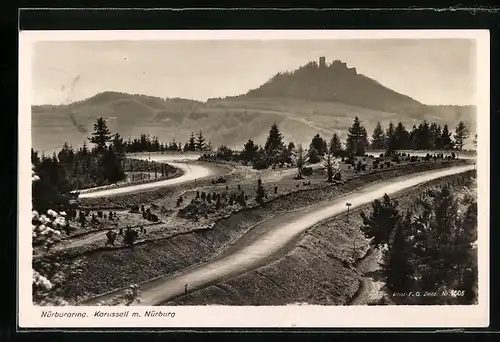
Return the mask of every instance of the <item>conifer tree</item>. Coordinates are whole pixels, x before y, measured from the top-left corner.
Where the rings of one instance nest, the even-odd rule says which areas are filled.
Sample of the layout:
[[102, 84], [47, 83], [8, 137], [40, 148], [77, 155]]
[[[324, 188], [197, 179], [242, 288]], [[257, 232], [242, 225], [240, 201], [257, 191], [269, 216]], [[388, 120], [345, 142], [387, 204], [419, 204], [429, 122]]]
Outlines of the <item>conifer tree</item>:
[[302, 172], [304, 165], [304, 152], [301, 144], [298, 145], [297, 153], [296, 164], [298, 172], [298, 177], [301, 178], [302, 178]]
[[327, 152], [326, 141], [318, 134], [316, 134], [313, 138], [310, 144], [310, 150], [311, 150], [315, 149], [319, 156], [324, 156], [328, 151]]
[[454, 249], [453, 246], [453, 239], [458, 221], [458, 205], [452, 193], [448, 187], [444, 186], [434, 199], [433, 206], [433, 216], [430, 222], [430, 227], [428, 235], [428, 242], [426, 250], [427, 255], [424, 263], [428, 266], [427, 271], [423, 275], [422, 288], [429, 291], [431, 288], [438, 289], [451, 285], [456, 266]]
[[434, 149], [439, 149], [439, 143], [441, 132], [441, 127], [435, 123], [433, 121], [430, 126], [431, 144], [431, 148]]
[[386, 140], [385, 134], [381, 125], [378, 121], [377, 124], [373, 132], [372, 137], [371, 148], [377, 150], [381, 150], [385, 149], [385, 138]]
[[269, 134], [265, 144], [264, 148], [268, 154], [272, 154], [273, 151], [282, 149], [284, 146], [283, 141], [283, 137], [281, 133], [277, 124], [273, 123], [269, 132]]
[[460, 152], [463, 148], [465, 142], [469, 137], [470, 132], [463, 121], [460, 121], [457, 126], [455, 130], [454, 138], [455, 140], [455, 145]]
[[366, 129], [362, 126], [360, 121], [358, 117], [355, 117], [354, 121], [352, 125], [348, 130], [348, 133], [346, 145], [347, 152], [351, 155], [363, 156], [365, 153], [365, 149], [369, 146]]
[[252, 162], [256, 156], [258, 150], [258, 146], [252, 141], [254, 140], [248, 140], [248, 142], [244, 145], [244, 149], [242, 153], [242, 159], [248, 162]]
[[196, 141], [196, 150], [202, 152], [200, 151], [204, 151], [206, 146], [205, 139], [201, 130], [198, 133]]
[[195, 136], [193, 132], [191, 132], [191, 134], [189, 138], [188, 143], [186, 143], [187, 147], [187, 150], [185, 147], [185, 151], [195, 151], [196, 149], [196, 140]]
[[397, 150], [396, 141], [396, 137], [394, 124], [391, 121], [386, 132], [386, 150], [387, 154], [391, 154]]
[[403, 150], [408, 148], [409, 146], [409, 133], [401, 122], [399, 122], [394, 131], [395, 142], [394, 142], [396, 150]]
[[335, 176], [339, 173], [340, 173], [340, 166], [337, 160], [329, 153], [328, 152], [323, 162], [323, 166], [325, 170], [327, 178], [327, 182], [332, 182]]
[[95, 148], [98, 153], [102, 153], [106, 150], [107, 144], [111, 139], [111, 133], [107, 126], [106, 122], [101, 116], [94, 125], [94, 131], [91, 135], [90, 141], [95, 144]]
[[315, 148], [310, 148], [308, 151], [308, 162], [314, 164], [314, 163], [318, 163], [321, 159], [320, 160], [320, 156], [318, 152]]
[[412, 228], [412, 224], [411, 213], [407, 213], [402, 219], [397, 222], [395, 229], [394, 237], [389, 247], [384, 254], [384, 262], [383, 269], [386, 280], [386, 288], [392, 293], [397, 292], [404, 293], [408, 293], [413, 290], [415, 270], [415, 263], [412, 243], [410, 239], [410, 235]]
[[331, 154], [335, 157], [336, 157], [340, 156], [343, 151], [342, 144], [340, 140], [340, 139], [336, 133], [334, 133], [330, 141], [329, 152]]
[[409, 135], [409, 145], [410, 149], [415, 150], [417, 150], [419, 146], [418, 135], [418, 130], [416, 126], [414, 125], [413, 124], [412, 129]]
[[451, 138], [451, 134], [448, 129], [448, 125], [444, 125], [441, 135], [440, 143], [440, 147], [445, 150], [449, 150], [453, 149], [453, 142]]
[[391, 234], [394, 230], [400, 218], [400, 214], [398, 208], [398, 201], [392, 200], [386, 193], [381, 201], [378, 199], [372, 202], [372, 213], [368, 217], [363, 211], [360, 213], [364, 224], [362, 228], [366, 237], [372, 239], [371, 243], [375, 248], [379, 248], [380, 246], [388, 244]]

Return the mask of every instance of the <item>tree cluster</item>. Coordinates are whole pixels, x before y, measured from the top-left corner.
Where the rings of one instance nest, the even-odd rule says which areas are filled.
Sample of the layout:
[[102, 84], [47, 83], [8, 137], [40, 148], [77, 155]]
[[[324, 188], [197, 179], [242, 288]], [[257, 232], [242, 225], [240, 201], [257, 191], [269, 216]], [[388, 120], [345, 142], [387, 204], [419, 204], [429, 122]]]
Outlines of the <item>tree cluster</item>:
[[370, 148], [380, 150], [385, 150], [390, 154], [398, 150], [462, 150], [464, 145], [470, 134], [468, 129], [463, 121], [460, 121], [455, 129], [455, 132], [452, 139], [452, 134], [449, 129], [448, 125], [441, 126], [435, 123], [430, 123], [425, 120], [417, 126], [415, 124], [409, 132], [400, 121], [396, 126], [390, 121], [388, 128], [384, 131], [379, 121], [373, 131]]
[[[416, 295], [400, 298], [404, 304], [473, 304], [476, 299], [477, 283], [477, 264], [474, 243], [477, 238], [477, 201], [466, 196], [459, 201], [448, 186], [443, 186], [437, 190], [429, 191], [420, 199], [416, 211], [410, 210], [403, 213], [399, 210], [397, 202], [393, 201], [386, 195], [383, 199], [374, 201], [371, 216], [361, 214], [364, 220], [363, 229], [367, 237], [372, 238], [371, 242], [374, 248], [384, 248], [383, 274], [386, 280], [386, 287], [389, 293], [411, 293]], [[466, 208], [464, 212], [459, 211], [459, 205]]]
[[77, 150], [65, 143], [63, 147], [56, 155], [55, 151], [50, 158], [31, 149], [31, 160], [35, 170], [41, 180], [33, 184], [33, 207], [43, 209], [52, 208], [57, 209], [68, 203], [71, 190], [93, 186], [99, 186], [118, 182], [125, 179], [123, 164], [125, 158], [123, 140], [118, 134], [112, 134], [107, 127], [106, 121], [100, 117], [94, 125], [94, 131], [88, 139], [94, 145], [90, 150], [85, 142], [82, 147]]
[[149, 135], [141, 134], [139, 138], [130, 139], [124, 143], [124, 148], [125, 152], [129, 153], [152, 152], [212, 152], [212, 147], [211, 142], [206, 140], [201, 130], [195, 135], [193, 131], [184, 145], [179, 141], [173, 139], [169, 142], [161, 142], [157, 136], [150, 137]]

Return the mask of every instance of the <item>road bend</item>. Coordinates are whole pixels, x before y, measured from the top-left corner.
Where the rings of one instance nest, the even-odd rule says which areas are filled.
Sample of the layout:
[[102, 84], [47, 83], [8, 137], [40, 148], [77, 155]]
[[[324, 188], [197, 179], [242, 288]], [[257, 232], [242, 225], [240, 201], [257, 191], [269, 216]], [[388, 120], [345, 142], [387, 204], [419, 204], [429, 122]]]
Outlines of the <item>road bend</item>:
[[[293, 213], [281, 215], [256, 225], [247, 234], [251, 234], [251, 238], [246, 238], [245, 244], [239, 244], [239, 248], [229, 248], [218, 257], [208, 262], [188, 268], [175, 275], [159, 277], [139, 284], [140, 294], [140, 302], [132, 305], [152, 306], [161, 305], [176, 297], [185, 295], [186, 287], [188, 292], [204, 288], [266, 265], [279, 258], [284, 247], [295, 239], [308, 228], [320, 222], [342, 213], [347, 210], [346, 203], [351, 203], [351, 210], [369, 203], [385, 194], [396, 194], [425, 182], [439, 178], [469, 171], [474, 169], [474, 165], [468, 165], [438, 170], [417, 173], [367, 185], [334, 200], [311, 205]], [[101, 301], [106, 301], [124, 293], [125, 289], [119, 289], [81, 302], [80, 305], [95, 305]], [[253, 230], [263, 232], [259, 234], [252, 234]]]

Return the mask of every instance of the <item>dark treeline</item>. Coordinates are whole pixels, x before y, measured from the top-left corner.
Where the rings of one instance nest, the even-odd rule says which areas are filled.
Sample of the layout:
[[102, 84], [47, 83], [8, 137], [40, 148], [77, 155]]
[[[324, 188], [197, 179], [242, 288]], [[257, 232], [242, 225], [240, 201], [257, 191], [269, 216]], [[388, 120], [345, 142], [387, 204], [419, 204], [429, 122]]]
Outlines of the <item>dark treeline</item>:
[[[364, 223], [363, 230], [374, 248], [383, 248], [383, 265], [382, 270], [386, 283], [386, 289], [393, 301], [402, 304], [473, 304], [477, 298], [477, 265], [474, 244], [477, 238], [477, 202], [475, 196], [465, 196], [460, 199], [455, 196], [450, 186], [446, 185], [435, 189], [427, 190], [410, 209], [403, 212], [398, 206], [398, 202], [385, 195], [382, 200], [377, 200], [372, 203], [372, 213], [368, 215], [361, 213]], [[451, 185], [466, 181], [470, 175], [452, 181]]]
[[447, 125], [442, 126], [435, 123], [431, 123], [424, 121], [417, 126], [413, 125], [412, 129], [408, 131], [400, 121], [396, 126], [391, 121], [385, 131], [379, 122], [373, 131], [370, 148], [375, 149], [382, 149], [391, 152], [398, 150], [462, 150], [466, 140], [469, 138], [469, 131], [463, 121], [460, 121], [455, 130], [454, 138]]
[[455, 130], [454, 141], [451, 137], [451, 133], [446, 125], [442, 127], [434, 123], [429, 124], [426, 120], [414, 127], [409, 132], [401, 122], [395, 126], [391, 122], [386, 131], [378, 122], [370, 140], [365, 128], [356, 116], [352, 125], [349, 129], [345, 143], [341, 142], [339, 136], [335, 133], [327, 140], [318, 134], [313, 137], [306, 152], [301, 145], [295, 146], [294, 141], [286, 144], [278, 126], [274, 123], [269, 132], [268, 137], [264, 146], [258, 145], [252, 140], [248, 140], [242, 151], [235, 151], [222, 144], [214, 153], [204, 154], [203, 158], [210, 159], [219, 159], [231, 161], [237, 161], [252, 165], [257, 169], [264, 169], [270, 167], [282, 167], [286, 164], [296, 166], [298, 161], [303, 162], [316, 163], [327, 155], [338, 157], [364, 156], [368, 149], [386, 150], [389, 155], [399, 150], [461, 150], [469, 136], [469, 131], [463, 122], [459, 123]]
[[138, 138], [130, 139], [123, 144], [124, 151], [127, 153], [154, 152], [212, 152], [212, 147], [211, 142], [206, 140], [201, 129], [196, 135], [192, 132], [187, 141], [183, 146], [182, 142], [173, 139], [169, 142], [161, 142], [157, 136], [150, 137], [149, 135], [143, 134]]
[[94, 125], [94, 131], [88, 139], [92, 146], [88, 146], [86, 142], [77, 150], [65, 143], [58, 153], [54, 152], [52, 156], [47, 156], [31, 149], [31, 159], [34, 171], [41, 180], [33, 183], [33, 206], [35, 210], [45, 211], [49, 209], [62, 210], [68, 208], [69, 201], [77, 196], [70, 191], [92, 187], [112, 184], [122, 181], [126, 178], [125, 169], [127, 165], [130, 171], [153, 171], [165, 176], [175, 170], [169, 165], [138, 160], [131, 162], [125, 163], [126, 146], [119, 134], [112, 134], [108, 128], [106, 122], [103, 118], [99, 118]]
[[41, 155], [32, 149], [31, 154], [31, 160], [35, 171], [41, 179], [33, 184], [33, 205], [36, 210], [45, 210], [52, 208], [57, 210], [63, 208], [65, 203], [55, 203], [66, 198], [60, 194], [68, 194], [72, 190], [86, 187], [103, 185], [117, 182], [125, 179], [125, 174], [123, 168], [124, 153], [123, 140], [117, 133], [113, 135], [108, 128], [106, 122], [103, 118], [99, 118], [94, 125], [94, 131], [88, 139], [93, 146], [89, 149], [86, 143], [77, 151], [66, 143], [60, 151], [50, 156]]

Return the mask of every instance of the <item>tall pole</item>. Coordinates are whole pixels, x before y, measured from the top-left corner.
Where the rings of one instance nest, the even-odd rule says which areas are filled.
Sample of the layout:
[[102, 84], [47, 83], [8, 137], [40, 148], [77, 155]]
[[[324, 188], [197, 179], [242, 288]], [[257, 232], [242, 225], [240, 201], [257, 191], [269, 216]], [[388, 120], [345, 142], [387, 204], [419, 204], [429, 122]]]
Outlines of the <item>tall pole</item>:
[[347, 221], [349, 221], [349, 211], [351, 204], [352, 203], [346, 203], [347, 209]]

